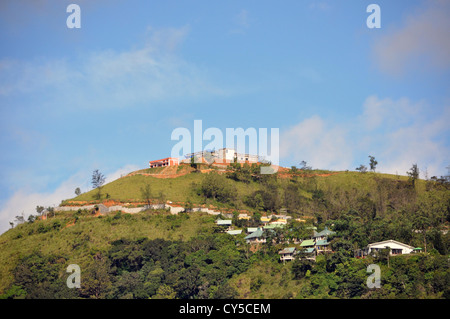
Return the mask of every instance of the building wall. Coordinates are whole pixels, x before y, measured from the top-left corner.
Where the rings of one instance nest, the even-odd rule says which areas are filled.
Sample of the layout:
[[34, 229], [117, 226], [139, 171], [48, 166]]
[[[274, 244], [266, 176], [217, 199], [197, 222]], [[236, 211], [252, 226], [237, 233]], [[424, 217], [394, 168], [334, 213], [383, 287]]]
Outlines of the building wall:
[[174, 158], [170, 157], [168, 158], [157, 160], [151, 161], [149, 162], [149, 166], [150, 168], [157, 167], [161, 167], [170, 166], [179, 165], [179, 161], [178, 158]]

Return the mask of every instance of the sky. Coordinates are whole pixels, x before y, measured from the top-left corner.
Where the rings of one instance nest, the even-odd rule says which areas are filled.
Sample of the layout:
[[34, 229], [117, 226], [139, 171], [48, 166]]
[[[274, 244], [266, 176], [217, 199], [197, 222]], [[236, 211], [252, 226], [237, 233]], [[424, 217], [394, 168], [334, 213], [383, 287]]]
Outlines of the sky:
[[[216, 127], [225, 133], [226, 128], [279, 128], [279, 165], [289, 167], [305, 161], [315, 169], [352, 170], [362, 164], [369, 166], [369, 154], [377, 159], [377, 172], [404, 175], [417, 162], [422, 178], [446, 175], [450, 164], [450, 140], [448, 123], [450, 119], [450, 2], [446, 1], [311, 0], [279, 1], [167, 1], [5, 0], [0, 3], [0, 219], [0, 233], [8, 229], [15, 216], [35, 214], [35, 206], [58, 206], [63, 199], [74, 197], [77, 186], [84, 192], [90, 190], [92, 172], [98, 168], [109, 182], [136, 169], [146, 168], [150, 160], [168, 157], [176, 142], [170, 138], [175, 128], [186, 128], [193, 132], [194, 120], [202, 120], [203, 130]], [[380, 9], [380, 28], [369, 28], [367, 7], [374, 2]], [[68, 28], [67, 19], [73, 12], [66, 9], [72, 2], [80, 7], [80, 28]]]

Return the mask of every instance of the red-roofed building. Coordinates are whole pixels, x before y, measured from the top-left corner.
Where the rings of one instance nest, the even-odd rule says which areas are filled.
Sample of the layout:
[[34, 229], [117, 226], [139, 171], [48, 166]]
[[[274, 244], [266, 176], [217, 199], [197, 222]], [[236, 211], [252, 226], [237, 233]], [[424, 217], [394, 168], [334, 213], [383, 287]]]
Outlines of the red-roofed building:
[[167, 158], [161, 159], [159, 160], [149, 161], [149, 166], [150, 168], [159, 167], [174, 166], [179, 165], [179, 161], [178, 158], [169, 157]]

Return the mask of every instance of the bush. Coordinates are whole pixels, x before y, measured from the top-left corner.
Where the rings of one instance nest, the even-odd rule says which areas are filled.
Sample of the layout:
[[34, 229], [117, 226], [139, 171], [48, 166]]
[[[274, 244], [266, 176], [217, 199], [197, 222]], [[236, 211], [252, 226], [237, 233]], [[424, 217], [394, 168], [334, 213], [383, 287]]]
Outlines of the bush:
[[199, 189], [199, 194], [205, 197], [224, 203], [233, 202], [236, 198], [236, 188], [224, 177], [216, 173], [208, 173], [202, 182]]

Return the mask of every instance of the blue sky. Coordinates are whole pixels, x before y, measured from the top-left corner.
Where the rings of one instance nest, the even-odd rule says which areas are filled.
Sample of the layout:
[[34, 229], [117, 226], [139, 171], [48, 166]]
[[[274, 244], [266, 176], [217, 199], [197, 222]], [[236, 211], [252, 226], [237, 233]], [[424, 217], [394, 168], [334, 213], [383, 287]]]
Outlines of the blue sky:
[[[368, 154], [379, 160], [377, 171], [404, 175], [414, 162], [418, 164], [423, 176], [445, 175], [450, 162], [449, 139], [450, 101], [449, 86], [450, 64], [450, 4], [444, 1], [246, 1], [1, 1], [0, 9], [0, 146], [3, 151], [0, 157], [0, 231], [5, 231], [16, 215], [34, 213], [35, 205], [58, 205], [61, 200], [73, 196], [76, 186], [89, 191], [92, 171], [97, 168], [106, 175], [108, 182], [132, 170], [146, 167], [149, 160], [167, 157], [176, 142], [171, 140], [171, 132], [178, 127], [193, 128], [194, 119], [203, 120], [203, 128], [280, 128], [280, 164], [284, 166], [298, 165], [303, 159], [314, 168], [338, 170], [353, 170], [361, 164], [368, 165]], [[67, 7], [72, 2], [81, 7], [81, 29], [70, 29], [66, 27]], [[381, 29], [368, 29], [366, 7], [373, 2], [381, 7]]]

